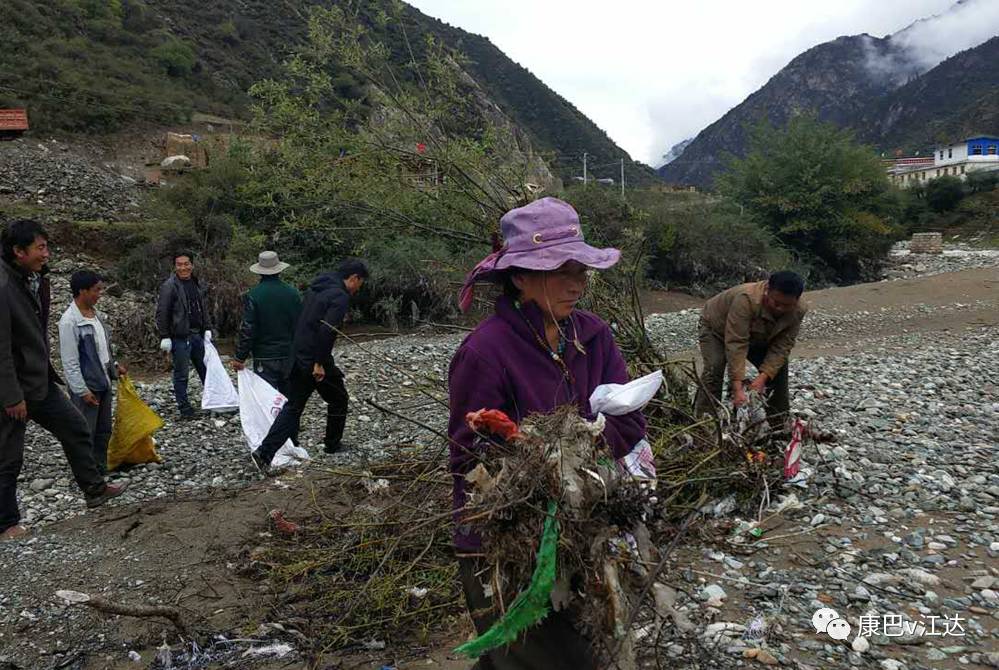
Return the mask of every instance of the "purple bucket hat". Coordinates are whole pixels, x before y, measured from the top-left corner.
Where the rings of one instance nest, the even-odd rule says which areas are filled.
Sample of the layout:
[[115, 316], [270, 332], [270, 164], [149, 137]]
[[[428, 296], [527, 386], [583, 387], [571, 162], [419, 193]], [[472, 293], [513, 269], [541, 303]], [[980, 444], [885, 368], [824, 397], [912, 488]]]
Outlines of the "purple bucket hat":
[[485, 258], [467, 275], [459, 297], [459, 307], [464, 313], [471, 307], [475, 283], [481, 281], [496, 281], [505, 270], [513, 267], [541, 271], [555, 270], [568, 261], [573, 260], [594, 269], [607, 269], [619, 261], [620, 251], [612, 248], [598, 249], [584, 242], [578, 214], [570, 204], [552, 197], [546, 197], [506, 213], [500, 221], [501, 233], [505, 243], [503, 247]]

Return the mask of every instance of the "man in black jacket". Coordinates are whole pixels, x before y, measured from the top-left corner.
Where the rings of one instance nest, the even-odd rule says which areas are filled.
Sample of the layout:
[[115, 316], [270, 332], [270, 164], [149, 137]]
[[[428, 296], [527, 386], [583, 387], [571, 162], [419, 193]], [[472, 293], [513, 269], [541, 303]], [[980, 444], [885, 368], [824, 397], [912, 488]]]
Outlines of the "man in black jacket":
[[206, 306], [204, 289], [194, 274], [193, 253], [185, 251], [174, 254], [174, 272], [161, 286], [156, 312], [156, 323], [161, 339], [160, 347], [165, 352], [171, 353], [173, 368], [173, 386], [175, 398], [181, 417], [185, 419], [193, 418], [196, 413], [188, 399], [188, 385], [190, 369], [192, 363], [203, 385], [205, 380], [204, 342], [211, 342], [212, 335], [209, 316]]
[[358, 292], [369, 274], [366, 265], [360, 260], [348, 259], [341, 264], [337, 272], [326, 273], [315, 278], [306, 293], [302, 312], [297, 324], [294, 341], [294, 363], [286, 385], [287, 400], [260, 446], [253, 454], [254, 461], [261, 470], [266, 471], [273, 457], [289, 438], [297, 437], [301, 416], [313, 391], [317, 391], [327, 404], [327, 416], [324, 444], [325, 453], [333, 453], [340, 449], [346, 420], [349, 396], [345, 387], [343, 373], [335, 364], [332, 352], [336, 337], [335, 329], [341, 326], [348, 311], [350, 297]]
[[53, 435], [61, 444], [77, 484], [83, 491], [87, 507], [96, 507], [124, 492], [125, 486], [107, 485], [92, 454], [90, 430], [84, 418], [57, 385], [60, 381], [51, 364], [47, 330], [50, 307], [50, 288], [46, 275], [49, 255], [47, 234], [38, 223], [30, 220], [18, 220], [8, 223], [0, 237], [2, 256], [0, 263], [0, 404], [3, 408], [0, 418], [0, 539], [12, 539], [25, 534], [17, 504], [16, 485], [23, 464], [24, 442], [27, 420], [33, 420]]

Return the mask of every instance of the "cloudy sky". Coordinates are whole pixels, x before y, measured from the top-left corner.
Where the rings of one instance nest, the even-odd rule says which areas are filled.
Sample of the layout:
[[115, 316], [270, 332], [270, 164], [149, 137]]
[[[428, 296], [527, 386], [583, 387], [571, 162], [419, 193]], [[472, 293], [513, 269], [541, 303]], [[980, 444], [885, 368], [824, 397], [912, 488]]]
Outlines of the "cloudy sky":
[[[423, 12], [471, 32], [484, 35], [511, 57], [580, 109], [635, 158], [653, 164], [675, 143], [694, 135], [761, 86], [784, 65], [807, 48], [842, 35], [865, 33], [880, 37], [901, 30], [914, 21], [944, 11], [954, 5], [954, 0], [837, 0], [822, 3], [797, 0], [620, 0], [597, 2], [569, 0], [407, 0]], [[999, 0], [964, 0], [976, 8], [970, 32], [981, 32], [981, 22], [986, 18], [999, 33]], [[945, 37], [932, 36], [946, 56], [970, 45], [957, 44], [968, 39], [960, 26], [948, 25]]]

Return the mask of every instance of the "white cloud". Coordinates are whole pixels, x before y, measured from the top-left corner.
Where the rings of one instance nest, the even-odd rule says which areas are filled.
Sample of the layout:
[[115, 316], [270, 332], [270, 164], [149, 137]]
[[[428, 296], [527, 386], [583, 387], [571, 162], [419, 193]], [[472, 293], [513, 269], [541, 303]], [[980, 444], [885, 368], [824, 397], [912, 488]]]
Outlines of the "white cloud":
[[892, 39], [908, 48], [924, 68], [929, 69], [953, 54], [980, 44], [999, 33], [999, 3], [995, 0], [965, 0], [943, 15], [920, 21], [903, 31], [894, 35]]
[[[699, 0], [693, 3], [676, 0], [621, 0], [600, 3], [575, 0], [502, 0], [410, 0], [420, 11], [487, 38], [586, 114], [635, 158], [652, 164], [673, 145], [710, 124], [759, 87], [798, 54], [816, 44], [844, 35], [864, 33], [881, 36], [898, 31], [914, 21], [947, 10], [955, 0], [840, 0], [823, 4], [794, 0]], [[964, 23], [932, 31], [912, 30], [926, 55], [932, 44], [944, 52], [956, 53], [954, 45], [971, 39], [981, 28]], [[992, 11], [999, 8], [998, 0], [967, 0], [967, 5], [988, 4]], [[992, 21], [992, 35], [999, 31], [999, 22]], [[951, 31], [961, 31], [958, 40]]]

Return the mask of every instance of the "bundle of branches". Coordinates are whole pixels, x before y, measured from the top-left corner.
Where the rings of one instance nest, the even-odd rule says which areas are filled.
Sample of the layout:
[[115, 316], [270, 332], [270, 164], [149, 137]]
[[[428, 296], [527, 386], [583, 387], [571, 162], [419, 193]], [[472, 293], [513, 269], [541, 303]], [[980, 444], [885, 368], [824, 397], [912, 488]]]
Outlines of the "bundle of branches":
[[644, 409], [649, 439], [656, 457], [659, 500], [657, 515], [668, 527], [707, 502], [734, 494], [738, 506], [766, 500], [771, 486], [779, 479], [784, 434], [768, 432], [757, 398], [752, 420], [748, 423], [720, 406], [710, 418], [695, 417], [693, 409], [693, 392], [699, 383], [693, 359], [678, 360], [658, 348], [651, 340], [645, 327], [640, 291], [645, 264], [642, 239], [638, 238], [624, 245], [621, 262], [610, 271], [598, 273], [590, 279], [585, 305], [610, 323], [618, 345], [627, 360], [633, 377], [661, 369], [665, 380], [662, 390]]
[[653, 450], [656, 456], [658, 508], [661, 519], [674, 520], [713, 501], [729, 500], [719, 511], [750, 507], [754, 504], [765, 506], [769, 501], [770, 491], [779, 485], [782, 477], [783, 449], [782, 434], [772, 433], [764, 411], [762, 398], [753, 394], [746, 411], [740, 414], [719, 410], [715, 417], [704, 420], [681, 431], [658, 434], [652, 438]]
[[333, 470], [315, 485], [312, 514], [276, 531], [284, 536], [253, 555], [254, 564], [268, 575], [278, 599], [278, 618], [297, 622], [312, 643], [317, 657], [324, 652], [388, 639], [409, 640], [423, 645], [445, 616], [463, 611], [452, 548], [451, 501], [451, 478], [439, 458], [385, 462], [363, 472]]
[[[503, 614], [517, 591], [534, 592], [538, 586], [531, 583], [535, 564], [552, 560], [538, 551], [549, 514], [555, 509], [558, 531], [556, 580], [549, 599], [556, 608], [571, 607], [593, 643], [595, 652], [608, 662], [612, 658], [622, 668], [635, 666], [630, 634], [631, 608], [640, 598], [655, 551], [643, 520], [650, 511], [649, 495], [642, 482], [622, 472], [597, 439], [604, 429], [600, 421], [590, 423], [579, 417], [575, 407], [565, 407], [550, 415], [534, 415], [523, 423], [517, 436], [484, 452], [479, 464], [467, 476], [470, 491], [464, 519], [482, 533], [485, 561], [492, 569], [487, 578], [491, 585], [495, 604]], [[497, 639], [498, 644], [508, 642], [520, 631], [516, 629], [533, 623], [546, 614], [549, 593], [532, 594], [537, 612], [516, 612], [520, 624], [515, 627], [502, 618], [497, 626], [505, 626], [509, 635]], [[473, 652], [482, 654], [489, 647], [480, 644]]]

